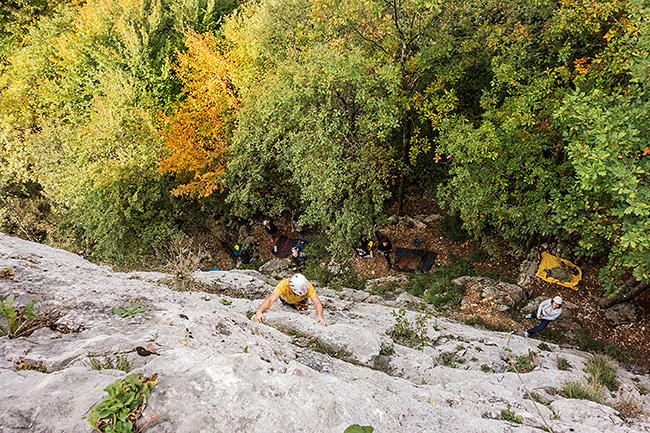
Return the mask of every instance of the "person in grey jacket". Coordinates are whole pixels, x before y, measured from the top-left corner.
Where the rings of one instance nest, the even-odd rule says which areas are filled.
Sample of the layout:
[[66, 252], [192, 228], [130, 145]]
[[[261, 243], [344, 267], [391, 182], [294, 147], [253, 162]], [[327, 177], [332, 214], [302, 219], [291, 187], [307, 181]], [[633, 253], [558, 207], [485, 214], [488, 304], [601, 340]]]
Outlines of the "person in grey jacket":
[[536, 311], [530, 314], [527, 314], [523, 317], [527, 319], [535, 318], [540, 319], [540, 323], [536, 326], [524, 332], [524, 337], [528, 338], [532, 334], [542, 331], [552, 321], [558, 318], [562, 312], [561, 303], [562, 305], [562, 299], [560, 296], [556, 296], [552, 299], [547, 299], [540, 304]]

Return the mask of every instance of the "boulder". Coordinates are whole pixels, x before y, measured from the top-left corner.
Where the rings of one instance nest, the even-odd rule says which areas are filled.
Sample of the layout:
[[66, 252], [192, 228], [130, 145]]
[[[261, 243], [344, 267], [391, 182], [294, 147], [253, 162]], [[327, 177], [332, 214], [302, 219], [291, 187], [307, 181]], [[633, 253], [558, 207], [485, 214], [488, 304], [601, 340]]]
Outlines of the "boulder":
[[637, 322], [643, 318], [645, 313], [642, 307], [632, 303], [620, 303], [605, 310], [605, 315], [609, 324], [612, 326], [617, 326], [625, 324]]
[[468, 289], [477, 291], [480, 295], [482, 299], [493, 301], [501, 306], [500, 311], [506, 311], [512, 307], [518, 306], [525, 298], [525, 292], [520, 286], [498, 281], [485, 277], [462, 276], [451, 281], [455, 284], [463, 285]]
[[541, 254], [538, 247], [533, 247], [530, 251], [527, 257], [520, 265], [519, 270], [519, 274], [517, 280], [517, 285], [524, 287], [528, 285], [537, 272], [541, 261]]

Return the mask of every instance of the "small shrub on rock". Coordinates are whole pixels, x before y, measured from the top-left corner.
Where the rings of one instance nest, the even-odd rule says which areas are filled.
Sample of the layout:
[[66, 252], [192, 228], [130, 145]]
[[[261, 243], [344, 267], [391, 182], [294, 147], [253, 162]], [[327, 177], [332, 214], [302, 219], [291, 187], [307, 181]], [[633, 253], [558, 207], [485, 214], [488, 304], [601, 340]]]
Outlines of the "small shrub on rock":
[[157, 383], [157, 373], [147, 378], [137, 374], [133, 374], [110, 384], [104, 391], [109, 394], [100, 404], [92, 408], [90, 413], [87, 417], [90, 426], [93, 430], [105, 433], [123, 433], [140, 432], [154, 419], [161, 416], [153, 415], [142, 427], [138, 427], [138, 421], [149, 400], [150, 392]]
[[621, 419], [627, 423], [631, 423], [635, 421], [648, 421], [649, 415], [647, 411], [643, 407], [643, 402], [631, 393], [623, 396], [623, 392], [620, 392], [618, 402], [613, 405], [613, 409], [617, 410], [617, 414]]
[[515, 415], [515, 413], [510, 410], [512, 405], [508, 404], [506, 409], [501, 410], [501, 419], [505, 421], [522, 424], [524, 418], [520, 415]]
[[602, 386], [596, 383], [591, 383], [587, 385], [579, 381], [568, 381], [563, 384], [560, 394], [565, 398], [580, 399], [593, 401], [597, 403], [603, 403], [602, 390]]
[[607, 387], [610, 391], [614, 391], [618, 389], [617, 368], [616, 364], [608, 357], [603, 355], [595, 355], [584, 365], [584, 370], [590, 377], [594, 381], [599, 384]]
[[391, 337], [395, 342], [412, 348], [421, 349], [428, 344], [429, 340], [427, 333], [426, 327], [429, 316], [428, 314], [421, 314], [416, 317], [414, 324], [410, 323], [406, 316], [406, 311], [404, 308], [400, 308], [399, 312], [394, 310], [390, 313], [396, 318], [396, 325], [391, 333]]
[[6, 327], [0, 324], [0, 336], [7, 336], [12, 339], [23, 336], [27, 336], [37, 329], [51, 324], [53, 320], [48, 316], [48, 312], [41, 312], [36, 309], [34, 305], [34, 300], [29, 300], [22, 309], [18, 309], [14, 307], [14, 295], [9, 295], [4, 301], [0, 301], [0, 313], [7, 322]]
[[573, 368], [573, 367], [570, 363], [566, 358], [561, 357], [557, 359], [557, 365], [558, 369], [563, 371], [567, 371]]

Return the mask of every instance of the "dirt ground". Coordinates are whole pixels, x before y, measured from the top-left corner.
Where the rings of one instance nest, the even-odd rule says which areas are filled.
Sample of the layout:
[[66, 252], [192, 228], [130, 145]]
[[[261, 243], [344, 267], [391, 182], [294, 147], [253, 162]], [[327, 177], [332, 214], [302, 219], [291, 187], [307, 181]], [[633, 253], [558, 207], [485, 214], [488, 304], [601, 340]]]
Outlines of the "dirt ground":
[[[525, 289], [533, 291], [533, 297], [540, 296], [551, 297], [558, 295], [575, 306], [572, 312], [574, 320], [583, 328], [587, 330], [592, 338], [606, 344], [615, 343], [625, 352], [629, 354], [629, 366], [639, 367], [650, 373], [650, 323], [647, 313], [641, 322], [613, 327], [608, 324], [603, 312], [596, 304], [603, 292], [598, 272], [605, 262], [587, 259], [578, 264], [584, 275], [579, 285], [580, 291], [549, 283], [535, 277]], [[463, 259], [481, 247], [475, 241], [469, 240], [456, 245], [443, 236], [439, 220], [424, 229], [408, 228], [403, 225], [389, 225], [379, 229], [392, 240], [393, 247], [416, 248], [413, 244], [414, 239], [420, 239], [418, 248], [438, 253], [434, 267], [449, 264], [450, 254]], [[523, 332], [525, 323], [514, 320], [509, 314], [499, 312], [482, 304], [449, 313], [452, 317], [479, 318], [491, 325], [500, 326]], [[498, 275], [502, 281], [516, 282], [522, 258], [504, 255], [473, 264], [480, 275]], [[394, 270], [387, 270], [385, 258], [376, 254], [370, 259], [361, 259], [350, 249], [351, 262], [360, 277], [370, 279], [400, 274]], [[435, 201], [427, 199], [413, 189], [409, 194], [404, 206], [404, 215], [418, 215], [445, 214]], [[231, 269], [232, 263], [225, 247], [216, 242], [214, 236], [207, 236], [205, 245], [212, 253], [213, 265], [222, 269]], [[264, 262], [273, 258], [271, 251], [273, 244], [260, 223], [253, 228], [253, 235], [259, 245], [260, 260]], [[650, 313], [650, 290], [634, 301]], [[282, 229], [290, 227], [288, 221], [280, 220], [275, 222], [283, 233], [292, 239], [296, 235]], [[469, 292], [464, 296], [470, 302], [477, 303], [479, 294]], [[395, 215], [396, 208], [387, 209], [387, 215]], [[235, 244], [232, 238], [226, 244]], [[394, 253], [390, 258], [394, 262]]]

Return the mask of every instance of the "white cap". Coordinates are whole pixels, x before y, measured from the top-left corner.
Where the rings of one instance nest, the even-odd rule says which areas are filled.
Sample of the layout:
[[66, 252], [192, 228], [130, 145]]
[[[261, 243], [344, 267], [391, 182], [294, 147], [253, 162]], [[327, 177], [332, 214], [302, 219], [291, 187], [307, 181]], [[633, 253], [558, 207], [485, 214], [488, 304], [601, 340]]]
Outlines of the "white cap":
[[290, 277], [289, 281], [289, 285], [293, 293], [299, 296], [302, 296], [306, 294], [308, 290], [309, 282], [303, 274], [297, 273]]
[[556, 296], [552, 299], [553, 301], [554, 302], [555, 302], [560, 305], [562, 304], [562, 298], [560, 296]]

